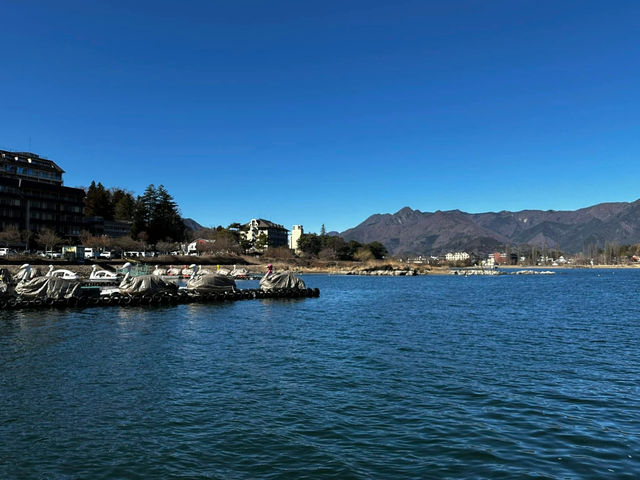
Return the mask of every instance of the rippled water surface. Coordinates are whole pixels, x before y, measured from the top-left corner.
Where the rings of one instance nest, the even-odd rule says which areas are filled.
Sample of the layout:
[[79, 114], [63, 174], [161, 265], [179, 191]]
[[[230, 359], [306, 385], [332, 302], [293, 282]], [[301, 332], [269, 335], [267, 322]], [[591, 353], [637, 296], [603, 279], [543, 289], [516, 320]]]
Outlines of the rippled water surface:
[[99, 308], [80, 311], [0, 312], [0, 478], [128, 479], [143, 478], [581, 478], [639, 478], [640, 468], [640, 271], [582, 270], [544, 276], [376, 278], [329, 276], [305, 276], [308, 286], [321, 288], [321, 298], [289, 300], [255, 300], [221, 304], [141, 308]]

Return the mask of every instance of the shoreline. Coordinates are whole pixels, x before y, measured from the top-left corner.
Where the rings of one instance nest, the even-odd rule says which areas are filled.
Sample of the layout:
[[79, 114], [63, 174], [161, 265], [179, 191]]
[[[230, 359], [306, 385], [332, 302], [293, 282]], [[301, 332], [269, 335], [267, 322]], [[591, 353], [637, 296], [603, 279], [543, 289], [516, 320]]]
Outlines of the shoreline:
[[565, 269], [569, 270], [588, 269], [636, 269], [640, 268], [640, 264], [635, 265], [631, 264], [629, 265], [567, 265], [559, 266], [561, 265], [553, 266], [531, 266], [507, 265], [497, 267], [500, 269], [532, 269], [555, 270], [560, 270]]
[[[276, 271], [288, 270], [297, 274], [315, 274], [357, 276], [404, 276], [449, 275], [454, 271], [475, 270], [483, 269], [483, 267], [469, 267], [451, 268], [447, 266], [440, 267], [384, 260], [365, 262], [315, 261], [297, 259], [285, 260], [267, 259], [259, 263], [252, 258], [241, 257], [236, 259], [224, 258], [192, 257], [162, 258], [146, 258], [139, 263], [148, 265], [152, 268], [156, 265], [165, 266], [172, 265], [185, 267], [192, 263], [209, 267], [214, 266], [230, 270], [236, 265], [247, 269], [250, 274], [258, 275], [266, 273], [266, 265], [271, 263]], [[136, 259], [103, 260], [84, 262], [75, 262], [47, 259], [33, 259], [28, 258], [7, 262], [0, 261], [0, 268], [6, 268], [14, 275], [22, 264], [29, 263], [44, 273], [50, 264], [57, 268], [62, 268], [71, 270], [87, 278], [94, 264], [100, 268], [114, 271], [127, 262]], [[542, 270], [554, 271], [588, 269], [640, 269], [640, 264], [635, 265], [541, 266], [510, 265], [498, 266], [496, 270], [508, 271], [529, 270], [537, 271]]]

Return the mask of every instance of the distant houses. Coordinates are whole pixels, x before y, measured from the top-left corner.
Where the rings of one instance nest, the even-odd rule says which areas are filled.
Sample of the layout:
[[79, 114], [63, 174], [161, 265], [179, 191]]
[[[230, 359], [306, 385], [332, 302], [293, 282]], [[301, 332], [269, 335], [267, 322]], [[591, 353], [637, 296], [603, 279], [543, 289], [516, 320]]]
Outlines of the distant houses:
[[445, 255], [445, 260], [448, 262], [465, 262], [469, 260], [470, 258], [470, 254], [466, 252], [451, 252], [446, 254]]

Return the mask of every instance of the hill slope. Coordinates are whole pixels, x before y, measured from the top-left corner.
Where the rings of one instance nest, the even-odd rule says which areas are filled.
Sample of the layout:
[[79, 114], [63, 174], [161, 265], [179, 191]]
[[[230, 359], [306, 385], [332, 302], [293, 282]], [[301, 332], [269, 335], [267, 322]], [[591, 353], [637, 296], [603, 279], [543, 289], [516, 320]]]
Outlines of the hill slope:
[[183, 222], [187, 231], [195, 231], [199, 230], [203, 228], [204, 227], [194, 220], [190, 218], [182, 218]]
[[375, 241], [383, 243], [391, 254], [439, 254], [449, 251], [462, 250], [485, 254], [499, 249], [505, 245], [532, 245], [543, 247], [557, 248], [568, 253], [576, 253], [591, 245], [602, 247], [606, 241], [621, 244], [631, 244], [640, 242], [640, 200], [633, 202], [604, 203], [573, 211], [559, 211], [525, 210], [517, 212], [506, 211], [471, 214], [457, 210], [449, 211], [423, 212], [406, 207], [393, 214], [374, 214], [354, 228], [342, 232], [341, 236], [347, 240], [354, 240], [364, 243]]

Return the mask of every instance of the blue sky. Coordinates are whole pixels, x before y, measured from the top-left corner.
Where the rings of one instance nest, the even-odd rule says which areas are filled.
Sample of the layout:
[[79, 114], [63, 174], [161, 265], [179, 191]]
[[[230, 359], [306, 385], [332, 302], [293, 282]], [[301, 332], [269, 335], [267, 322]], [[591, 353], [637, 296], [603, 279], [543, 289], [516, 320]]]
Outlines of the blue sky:
[[56, 1], [2, 0], [0, 6], [3, 23], [0, 51], [3, 67], [0, 77], [0, 149], [30, 150], [56, 161], [66, 170], [65, 185], [85, 186], [95, 179], [109, 187], [120, 186], [140, 194], [149, 183], [164, 184], [180, 205], [182, 214], [210, 227], [260, 217], [286, 225], [303, 224], [306, 231], [342, 230], [355, 226], [373, 213], [392, 213], [406, 206], [425, 211], [457, 209], [472, 212], [530, 209], [574, 209], [602, 202], [639, 199], [640, 107], [640, 2], [485, 1], [276, 1]]

